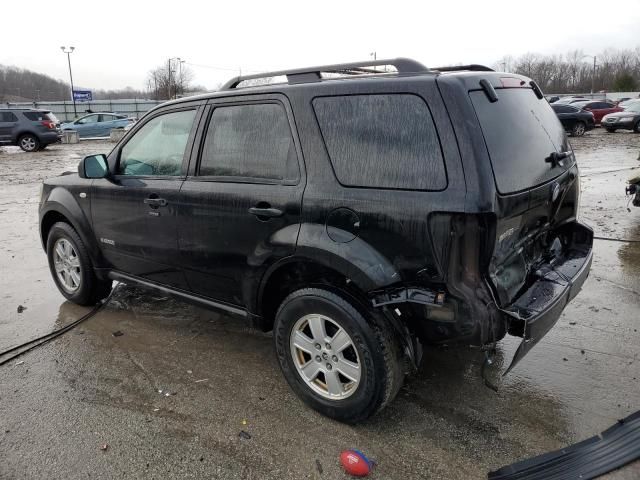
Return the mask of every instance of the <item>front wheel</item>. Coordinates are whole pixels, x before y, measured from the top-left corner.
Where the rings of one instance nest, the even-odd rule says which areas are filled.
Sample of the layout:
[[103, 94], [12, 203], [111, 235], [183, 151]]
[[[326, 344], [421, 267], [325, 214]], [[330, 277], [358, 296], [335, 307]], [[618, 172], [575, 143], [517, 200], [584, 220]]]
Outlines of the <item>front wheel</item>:
[[586, 125], [582, 122], [577, 122], [574, 126], [571, 132], [573, 136], [583, 136], [586, 130]]
[[80, 305], [90, 306], [107, 297], [111, 290], [112, 282], [98, 279], [95, 274], [86, 247], [77, 233], [68, 223], [58, 222], [53, 225], [49, 233], [47, 241], [47, 253], [50, 270], [57, 287], [64, 297], [73, 302]]
[[366, 319], [354, 305], [343, 297], [323, 289], [307, 288], [292, 293], [281, 304], [276, 315], [274, 330], [275, 349], [283, 374], [291, 387], [303, 401], [322, 414], [343, 422], [356, 423], [367, 418], [382, 409], [394, 398], [402, 384], [404, 377], [401, 358], [401, 351], [394, 333], [384, 320], [371, 317]]
[[32, 152], [36, 151], [40, 148], [40, 144], [39, 140], [35, 135], [31, 134], [25, 134], [20, 137], [18, 143], [21, 149], [26, 152]]

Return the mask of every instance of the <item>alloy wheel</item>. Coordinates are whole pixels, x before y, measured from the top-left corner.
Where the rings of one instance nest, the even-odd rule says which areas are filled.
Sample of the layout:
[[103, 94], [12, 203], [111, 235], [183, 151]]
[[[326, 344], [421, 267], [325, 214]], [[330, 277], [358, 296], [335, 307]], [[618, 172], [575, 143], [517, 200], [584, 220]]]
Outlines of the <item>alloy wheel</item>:
[[334, 320], [326, 316], [318, 314], [311, 314], [301, 317], [293, 326], [290, 336], [290, 352], [297, 371], [304, 382], [315, 392], [325, 399], [334, 400], [341, 400], [350, 396], [357, 390], [361, 377], [361, 365], [359, 356], [352, 339], [346, 331]]
[[21, 139], [20, 142], [22, 148], [27, 151], [31, 151], [35, 149], [36, 147], [36, 142], [34, 138], [30, 136], [26, 136]]
[[74, 247], [68, 239], [60, 238], [55, 242], [53, 255], [54, 265], [57, 277], [64, 289], [69, 293], [73, 293], [79, 289], [82, 281], [82, 276], [80, 260]]

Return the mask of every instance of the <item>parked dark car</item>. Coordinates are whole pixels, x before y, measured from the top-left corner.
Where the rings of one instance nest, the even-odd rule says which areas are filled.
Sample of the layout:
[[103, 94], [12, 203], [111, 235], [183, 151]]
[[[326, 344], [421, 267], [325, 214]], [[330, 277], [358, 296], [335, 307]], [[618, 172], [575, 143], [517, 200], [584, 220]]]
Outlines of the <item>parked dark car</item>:
[[573, 136], [582, 136], [587, 131], [592, 130], [595, 126], [594, 116], [593, 113], [582, 110], [581, 109], [569, 104], [562, 104], [554, 103], [552, 108], [558, 117], [564, 128], [568, 132]]
[[612, 133], [619, 129], [628, 130], [632, 130], [637, 133], [640, 133], [640, 100], [626, 105], [623, 111], [609, 114], [603, 117], [602, 124], [608, 132]]
[[560, 97], [557, 101], [557, 103], [566, 103], [568, 104], [582, 101], [586, 101], [590, 99], [587, 98], [582, 96], [568, 96], [566, 97]]
[[623, 108], [616, 106], [613, 102], [598, 100], [594, 101], [576, 102], [571, 104], [576, 107], [577, 107], [589, 112], [593, 113], [595, 122], [596, 124], [600, 124], [603, 117], [608, 114], [617, 112], [622, 111]]
[[0, 145], [17, 145], [23, 150], [29, 152], [40, 150], [53, 143], [59, 142], [61, 137], [60, 124], [57, 118], [49, 110], [29, 109], [20, 109], [10, 108], [8, 109], [0, 109]]
[[[393, 59], [301, 69], [233, 78], [219, 92], [167, 102], [144, 116], [108, 155], [88, 156], [79, 164], [78, 173], [45, 180], [40, 207], [40, 232], [54, 281], [67, 300], [91, 306], [108, 295], [114, 279], [161, 290], [181, 298], [245, 318], [250, 325], [273, 333], [276, 355], [288, 384], [305, 402], [327, 416], [355, 423], [377, 412], [393, 399], [408, 373], [419, 365], [423, 345], [446, 344], [476, 345], [490, 349], [508, 333], [523, 337], [510, 369], [549, 331], [589, 274], [593, 232], [576, 220], [579, 191], [578, 167], [564, 130], [537, 85], [527, 77], [494, 72], [477, 65], [430, 69], [411, 59]], [[282, 76], [286, 83], [244, 87], [245, 81]], [[376, 73], [371, 67], [395, 66], [397, 73]]]

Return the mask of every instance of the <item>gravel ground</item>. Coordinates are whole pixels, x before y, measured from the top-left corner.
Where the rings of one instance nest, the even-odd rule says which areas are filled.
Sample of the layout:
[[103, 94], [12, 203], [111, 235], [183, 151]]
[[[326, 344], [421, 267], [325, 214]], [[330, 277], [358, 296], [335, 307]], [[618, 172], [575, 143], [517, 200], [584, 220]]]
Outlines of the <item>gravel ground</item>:
[[[344, 479], [337, 455], [345, 448], [360, 448], [378, 462], [371, 479], [441, 478], [446, 479], [485, 478], [489, 470], [590, 437], [640, 408], [640, 324], [640, 243], [596, 240], [593, 270], [583, 289], [550, 332], [507, 377], [495, 376], [498, 393], [484, 386], [480, 376], [481, 354], [469, 349], [429, 350], [422, 369], [402, 390], [394, 403], [379, 415], [358, 426], [345, 426], [314, 413], [298, 400], [281, 377], [269, 335], [249, 330], [235, 319], [129, 286], [119, 285], [108, 307], [70, 333], [0, 368], [0, 479], [153, 478]], [[75, 169], [81, 156], [108, 151], [112, 145], [106, 142], [83, 142], [77, 145], [57, 145], [37, 154], [25, 154], [13, 148], [0, 148], [0, 351], [73, 321], [88, 310], [64, 301], [53, 285], [38, 236], [37, 209], [41, 179]], [[581, 217], [603, 238], [640, 240], [640, 208], [625, 209], [624, 183], [632, 167], [640, 167], [640, 135], [625, 133], [608, 134], [598, 129], [572, 141], [580, 163], [583, 186]], [[497, 367], [505, 365], [518, 343], [508, 338], [499, 347]], [[608, 476], [613, 479], [639, 479], [640, 462]], [[249, 432], [251, 439], [239, 438], [240, 431]]]

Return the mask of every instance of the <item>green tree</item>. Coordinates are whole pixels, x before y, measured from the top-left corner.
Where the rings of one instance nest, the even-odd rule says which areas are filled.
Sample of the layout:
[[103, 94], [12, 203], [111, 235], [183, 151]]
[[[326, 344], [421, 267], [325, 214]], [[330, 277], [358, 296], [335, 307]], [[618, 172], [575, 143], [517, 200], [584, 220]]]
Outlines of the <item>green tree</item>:
[[632, 75], [628, 73], [622, 73], [615, 78], [613, 86], [613, 91], [624, 92], [631, 92], [636, 90], [638, 83]]

